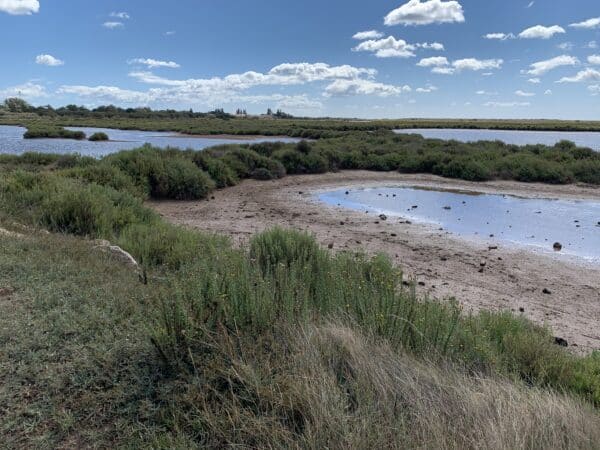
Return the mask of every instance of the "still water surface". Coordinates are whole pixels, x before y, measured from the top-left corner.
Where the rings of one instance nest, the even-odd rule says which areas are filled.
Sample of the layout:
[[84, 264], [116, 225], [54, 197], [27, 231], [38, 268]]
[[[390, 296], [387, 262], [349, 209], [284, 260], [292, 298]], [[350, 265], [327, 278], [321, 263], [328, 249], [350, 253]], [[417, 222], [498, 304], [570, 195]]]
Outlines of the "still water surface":
[[424, 223], [462, 237], [480, 240], [493, 244], [507, 243], [542, 252], [553, 252], [553, 243], [560, 242], [563, 246], [562, 254], [583, 258], [595, 264], [600, 264], [600, 201], [582, 200], [561, 200], [520, 198], [516, 196], [430, 190], [420, 188], [391, 187], [370, 189], [338, 190], [318, 194], [318, 200], [334, 206], [340, 206], [377, 215], [382, 213], [392, 217], [402, 217], [418, 223]]
[[185, 149], [201, 150], [213, 146], [234, 143], [243, 143], [272, 142], [276, 141], [285, 142], [297, 142], [299, 139], [278, 137], [260, 137], [241, 140], [234, 139], [191, 137], [170, 132], [153, 132], [130, 130], [123, 130], [96, 128], [66, 127], [71, 130], [82, 130], [88, 137], [97, 132], [105, 132], [109, 137], [111, 141], [101, 142], [78, 141], [67, 139], [23, 139], [23, 135], [26, 129], [18, 126], [0, 126], [0, 153], [19, 154], [30, 151], [61, 154], [74, 153], [79, 153], [83, 155], [98, 157], [124, 150], [138, 148], [146, 142], [158, 147], [175, 147]]
[[600, 152], [600, 132], [565, 132], [543, 131], [504, 130], [470, 129], [402, 129], [393, 131], [399, 134], [419, 134], [426, 138], [449, 140], [455, 140], [463, 142], [490, 141], [499, 140], [505, 143], [519, 145], [538, 144], [542, 144], [551, 146], [562, 140], [566, 140], [574, 142], [578, 146], [591, 148]]

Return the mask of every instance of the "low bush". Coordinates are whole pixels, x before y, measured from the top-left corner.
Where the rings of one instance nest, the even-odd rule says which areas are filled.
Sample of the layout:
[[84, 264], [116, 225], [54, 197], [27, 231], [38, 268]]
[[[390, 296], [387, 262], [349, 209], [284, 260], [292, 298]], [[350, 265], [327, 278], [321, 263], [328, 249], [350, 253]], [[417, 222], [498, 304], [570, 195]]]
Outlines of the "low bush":
[[60, 172], [63, 176], [80, 180], [86, 183], [94, 183], [103, 186], [109, 187], [122, 192], [126, 192], [136, 197], [144, 198], [144, 193], [142, 189], [134, 183], [133, 179], [118, 168], [105, 163], [96, 164], [82, 167], [76, 167]]
[[96, 141], [107, 141], [109, 140], [109, 136], [106, 133], [102, 132], [95, 132], [97, 133], [93, 133], [89, 138], [89, 141], [95, 142]]
[[215, 184], [209, 176], [181, 152], [177, 151], [162, 151], [150, 146], [146, 146], [141, 149], [123, 152], [106, 157], [105, 162], [119, 169], [132, 178], [135, 184], [151, 197], [160, 199], [169, 198], [181, 200], [188, 199], [202, 199], [215, 188]]
[[125, 192], [120, 192], [113, 189], [95, 184], [86, 184], [54, 174], [33, 174], [17, 172], [0, 183], [0, 197], [3, 210], [32, 225], [41, 226], [56, 232], [111, 239], [129, 225], [139, 223], [148, 223], [156, 220], [155, 214], [143, 206], [140, 200]]
[[219, 159], [210, 156], [204, 152], [194, 152], [192, 158], [193, 162], [200, 168], [210, 175], [215, 183], [217, 188], [223, 188], [236, 185], [239, 181], [239, 179], [233, 169], [232, 169], [224, 162]]
[[28, 127], [27, 131], [22, 135], [26, 139], [49, 138], [65, 139], [84, 140], [86, 137], [85, 132], [79, 131], [68, 130], [58, 126], [33, 125]]

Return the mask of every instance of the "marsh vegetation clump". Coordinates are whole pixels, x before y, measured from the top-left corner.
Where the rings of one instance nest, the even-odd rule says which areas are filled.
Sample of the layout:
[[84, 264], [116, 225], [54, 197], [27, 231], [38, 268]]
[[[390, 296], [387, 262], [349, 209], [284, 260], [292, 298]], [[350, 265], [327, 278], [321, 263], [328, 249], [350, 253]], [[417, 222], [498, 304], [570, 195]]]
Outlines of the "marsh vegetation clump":
[[100, 141], [107, 141], [109, 140], [109, 136], [106, 133], [102, 132], [95, 132], [97, 133], [93, 133], [88, 139], [88, 140], [93, 142]]
[[82, 131], [69, 130], [60, 126], [41, 124], [35, 124], [28, 127], [27, 131], [23, 135], [23, 139], [39, 139], [43, 138], [62, 139], [67, 139], [82, 140], [86, 139], [86, 134]]

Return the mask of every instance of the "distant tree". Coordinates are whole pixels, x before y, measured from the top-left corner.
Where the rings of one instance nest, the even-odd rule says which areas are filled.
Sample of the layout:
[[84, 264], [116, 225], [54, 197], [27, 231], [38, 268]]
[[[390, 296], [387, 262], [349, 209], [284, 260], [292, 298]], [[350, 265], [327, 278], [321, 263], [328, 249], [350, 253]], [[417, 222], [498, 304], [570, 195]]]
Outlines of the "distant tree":
[[273, 112], [271, 108], [268, 108], [267, 113], [267, 115], [272, 116], [273, 114]]
[[14, 113], [25, 112], [30, 112], [34, 110], [34, 109], [29, 103], [22, 99], [14, 97], [15, 98], [8, 98], [4, 101], [4, 105], [7, 110]]

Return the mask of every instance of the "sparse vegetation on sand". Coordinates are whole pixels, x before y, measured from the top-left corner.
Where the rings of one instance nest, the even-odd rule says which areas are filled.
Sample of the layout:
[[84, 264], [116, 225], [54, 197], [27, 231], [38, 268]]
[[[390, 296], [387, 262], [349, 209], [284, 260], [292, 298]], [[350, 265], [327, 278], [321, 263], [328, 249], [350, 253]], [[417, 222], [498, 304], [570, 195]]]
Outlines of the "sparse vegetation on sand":
[[[0, 403], [6, 405], [0, 427], [8, 447], [112, 446], [165, 448], [280, 447], [324, 448], [594, 448], [600, 438], [600, 353], [577, 357], [555, 343], [551, 332], [511, 313], [463, 314], [457, 302], [420, 298], [402, 283], [402, 273], [384, 256], [329, 252], [319, 247], [310, 235], [278, 228], [255, 236], [246, 248], [234, 249], [227, 239], [170, 225], [142, 204], [145, 195], [195, 196], [212, 178], [195, 164], [192, 153], [146, 149], [117, 155], [97, 162], [75, 157], [70, 160], [31, 155], [3, 158], [0, 182], [0, 225], [13, 233], [0, 233], [3, 257], [0, 261], [0, 339], [5, 350], [0, 357]], [[258, 168], [278, 172], [265, 151], [245, 149], [243, 153], [227, 153], [232, 161], [214, 156], [234, 172], [219, 178], [224, 183]], [[93, 239], [105, 239], [127, 251], [140, 263], [139, 271], [121, 262]]]

